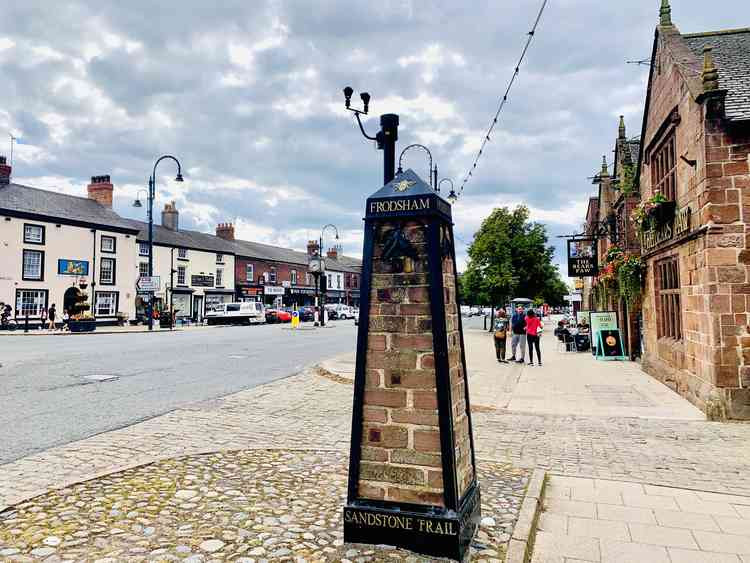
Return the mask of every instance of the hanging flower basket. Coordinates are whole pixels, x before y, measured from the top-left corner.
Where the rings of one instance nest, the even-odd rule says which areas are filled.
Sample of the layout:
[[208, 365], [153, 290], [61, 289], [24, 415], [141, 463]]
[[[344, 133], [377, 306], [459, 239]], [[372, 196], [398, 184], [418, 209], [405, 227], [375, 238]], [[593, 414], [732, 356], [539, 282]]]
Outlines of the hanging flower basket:
[[676, 207], [676, 202], [667, 200], [665, 196], [657, 190], [652, 197], [640, 203], [633, 212], [631, 217], [635, 226], [639, 233], [643, 233], [650, 229], [664, 224], [674, 218]]
[[674, 218], [676, 210], [676, 202], [672, 201], [665, 201], [654, 207], [649, 213], [656, 225], [664, 225]]

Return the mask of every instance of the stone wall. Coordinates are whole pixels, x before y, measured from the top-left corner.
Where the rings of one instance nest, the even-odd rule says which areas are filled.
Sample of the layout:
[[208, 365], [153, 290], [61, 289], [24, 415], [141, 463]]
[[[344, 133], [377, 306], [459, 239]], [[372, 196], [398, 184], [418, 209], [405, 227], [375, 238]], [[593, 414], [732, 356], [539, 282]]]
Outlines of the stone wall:
[[[750, 127], [733, 126], [723, 119], [720, 94], [699, 103], [691, 93], [690, 79], [684, 79], [687, 66], [673, 64], [673, 56], [684, 56], [679, 37], [667, 33], [660, 41], [656, 57], [657, 64], [651, 86], [651, 100], [644, 140], [646, 151], [662, 125], [673, 120], [674, 110], [680, 116], [675, 128], [677, 164], [677, 209], [689, 207], [692, 235], [685, 241], [669, 241], [647, 254], [647, 276], [643, 307], [646, 347], [643, 367], [655, 377], [669, 385], [713, 418], [750, 418], [750, 335], [748, 331], [748, 314], [750, 310], [750, 229], [750, 179], [747, 154], [750, 150]], [[658, 338], [657, 292], [658, 284], [655, 274], [657, 262], [671, 256], [679, 257], [680, 297], [683, 338], [679, 341]], [[652, 196], [650, 164], [644, 160], [641, 167], [640, 187], [644, 199]]]

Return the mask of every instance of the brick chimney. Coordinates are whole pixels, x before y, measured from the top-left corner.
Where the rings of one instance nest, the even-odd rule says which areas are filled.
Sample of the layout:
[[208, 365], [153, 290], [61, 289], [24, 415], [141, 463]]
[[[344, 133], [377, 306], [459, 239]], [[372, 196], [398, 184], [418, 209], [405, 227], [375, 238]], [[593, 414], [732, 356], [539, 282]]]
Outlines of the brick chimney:
[[337, 259], [340, 250], [339, 246], [336, 245], [332, 247], [327, 251], [327, 257], [333, 259]]
[[235, 229], [232, 223], [219, 223], [216, 227], [216, 236], [225, 240], [231, 241], [235, 240]]
[[101, 176], [91, 176], [91, 183], [87, 186], [88, 198], [98, 202], [103, 206], [110, 208], [112, 208], [113, 196], [113, 184], [111, 183], [109, 175], [103, 175]]
[[312, 256], [318, 253], [319, 245], [318, 241], [314, 240], [310, 240], [307, 244], [307, 252], [309, 256]]
[[162, 212], [162, 226], [168, 229], [173, 231], [177, 231], [178, 229], [179, 212], [177, 210], [175, 201], [165, 204], [164, 210]]
[[5, 156], [0, 156], [0, 185], [5, 185], [9, 184], [10, 180], [11, 172], [11, 166], [8, 165]]

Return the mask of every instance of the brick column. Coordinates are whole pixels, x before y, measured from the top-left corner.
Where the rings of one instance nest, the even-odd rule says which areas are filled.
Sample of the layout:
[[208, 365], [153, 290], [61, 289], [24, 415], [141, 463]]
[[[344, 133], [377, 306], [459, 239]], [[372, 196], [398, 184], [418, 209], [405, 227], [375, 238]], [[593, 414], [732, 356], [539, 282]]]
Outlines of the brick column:
[[394, 544], [428, 554], [461, 559], [466, 552], [479, 518], [479, 488], [476, 482], [470, 412], [458, 301], [450, 206], [409, 169], [368, 199], [363, 259], [362, 298], [358, 342], [348, 500], [344, 513], [346, 542]]

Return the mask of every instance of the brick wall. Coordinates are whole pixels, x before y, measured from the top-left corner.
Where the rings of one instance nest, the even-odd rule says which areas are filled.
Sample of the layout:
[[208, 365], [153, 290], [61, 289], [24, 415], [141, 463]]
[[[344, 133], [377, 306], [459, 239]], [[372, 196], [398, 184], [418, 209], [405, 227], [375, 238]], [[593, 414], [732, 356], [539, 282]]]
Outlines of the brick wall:
[[[750, 261], [750, 179], [747, 154], [750, 150], [750, 126], [731, 126], [723, 118], [720, 104], [710, 97], [705, 103], [696, 103], [693, 85], [683, 77], [685, 65], [673, 65], [672, 56], [686, 57], [679, 38], [667, 33], [660, 42], [656, 57], [658, 62], [651, 85], [651, 102], [644, 139], [646, 149], [676, 108], [680, 120], [675, 129], [677, 164], [677, 208], [691, 207], [691, 229], [696, 232], [692, 240], [665, 245], [647, 255], [647, 278], [643, 306], [646, 346], [644, 368], [655, 377], [672, 387], [712, 417], [750, 418], [750, 336], [747, 325], [750, 308], [750, 278], [747, 273]], [[684, 334], [681, 340], [659, 339], [656, 262], [671, 256], [677, 256], [679, 264], [681, 319]], [[640, 181], [642, 196], [646, 198], [652, 195], [650, 164], [643, 160]], [[684, 160], [695, 160], [695, 167]]]
[[[291, 270], [297, 270], [297, 286], [305, 286], [305, 275], [308, 270], [306, 265], [298, 264], [292, 264], [277, 262], [270, 262], [247, 258], [243, 258], [238, 256], [235, 261], [235, 285], [245, 285], [249, 283], [258, 283], [259, 278], [261, 278], [265, 272], [270, 272], [272, 267], [276, 267], [276, 285], [281, 285], [283, 281], [287, 281], [291, 282]], [[247, 264], [252, 264], [254, 268], [253, 281], [247, 280]]]

